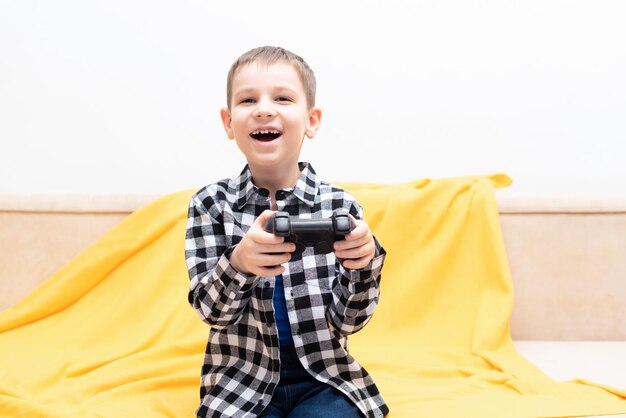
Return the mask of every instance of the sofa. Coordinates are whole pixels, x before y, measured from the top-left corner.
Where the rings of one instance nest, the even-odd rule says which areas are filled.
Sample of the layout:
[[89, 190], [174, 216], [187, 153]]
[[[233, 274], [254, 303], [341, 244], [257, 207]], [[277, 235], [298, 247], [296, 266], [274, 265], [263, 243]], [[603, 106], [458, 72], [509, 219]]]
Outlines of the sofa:
[[[500, 224], [514, 288], [514, 302], [510, 320], [510, 330], [515, 346], [521, 354], [552, 378], [558, 381], [581, 378], [618, 388], [626, 388], [626, 246], [626, 199], [593, 197], [519, 195], [513, 190], [504, 189], [495, 191], [498, 207]], [[0, 312], [12, 305], [134, 211], [157, 198], [152, 195], [0, 194]]]

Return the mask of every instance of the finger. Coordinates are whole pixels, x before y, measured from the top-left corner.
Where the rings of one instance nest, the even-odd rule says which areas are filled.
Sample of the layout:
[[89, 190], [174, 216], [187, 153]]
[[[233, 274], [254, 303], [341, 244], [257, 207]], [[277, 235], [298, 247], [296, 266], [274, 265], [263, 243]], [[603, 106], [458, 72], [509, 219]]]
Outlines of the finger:
[[296, 249], [296, 244], [289, 242], [281, 242], [283, 243], [275, 244], [263, 245], [263, 250], [259, 252], [270, 253], [293, 253]]
[[272, 218], [276, 212], [266, 209], [259, 215], [255, 221], [255, 224], [259, 226], [262, 230], [264, 228], [268, 220]]
[[268, 267], [259, 267], [255, 270], [254, 274], [259, 277], [273, 277], [278, 275], [284, 273], [286, 267], [278, 265], [280, 266]]
[[257, 266], [262, 267], [271, 267], [278, 266], [284, 263], [287, 263], [291, 258], [291, 253], [262, 253], [264, 254], [259, 254], [254, 257], [254, 262]]
[[344, 237], [348, 240], [356, 240], [371, 233], [369, 227], [365, 222], [360, 220], [356, 220], [355, 223], [356, 225], [354, 229], [348, 234]]
[[335, 250], [341, 250], [358, 246], [363, 244], [368, 235], [369, 229], [365, 223], [357, 220], [356, 227], [348, 234], [344, 236], [344, 239], [335, 242], [333, 246]]
[[284, 242], [284, 237], [276, 235], [272, 233], [265, 231], [256, 220], [255, 223], [246, 234], [249, 238], [257, 244], [278, 244]]
[[265, 209], [257, 218], [257, 221], [264, 222], [262, 221], [266, 221], [273, 216], [276, 212], [269, 209]]
[[369, 264], [371, 260], [367, 257], [362, 257], [364, 258], [357, 259], [343, 260], [342, 264], [345, 268], [352, 269], [360, 269], [364, 268], [369, 265]]
[[275, 245], [284, 243], [285, 238], [282, 236], [275, 235], [271, 233], [267, 232], [263, 230], [258, 230], [252, 233], [252, 237], [255, 242], [260, 245]]
[[343, 259], [353, 259], [351, 260], [359, 259], [363, 257], [368, 257], [372, 258], [374, 253], [374, 249], [369, 246], [361, 246], [356, 248], [340, 251], [335, 252], [336, 257]]
[[357, 239], [348, 240], [348, 239], [336, 241], [333, 246], [335, 250], [345, 250], [362, 246], [367, 244], [372, 240], [372, 236], [368, 234], [364, 236]]
[[291, 253], [295, 251], [295, 244], [291, 243], [280, 243], [282, 244], [261, 245], [257, 245], [254, 252], [260, 255], [265, 254], [287, 254], [291, 255]]

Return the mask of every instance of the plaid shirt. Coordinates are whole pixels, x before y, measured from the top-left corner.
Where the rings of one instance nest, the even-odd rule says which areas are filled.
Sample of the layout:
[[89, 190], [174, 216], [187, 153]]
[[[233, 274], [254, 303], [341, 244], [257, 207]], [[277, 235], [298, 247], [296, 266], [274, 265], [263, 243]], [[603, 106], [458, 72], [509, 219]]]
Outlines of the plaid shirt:
[[[189, 302], [201, 319], [211, 326], [202, 372], [200, 393], [201, 403], [196, 412], [198, 417], [257, 417], [269, 403], [279, 379], [279, 342], [273, 307], [274, 279], [241, 274], [232, 267], [229, 256], [259, 215], [272, 206], [268, 190], [255, 187], [247, 165], [238, 178], [219, 181], [203, 188], [193, 195], [190, 202], [186, 235], [186, 260], [190, 278]], [[331, 385], [346, 395], [368, 418], [383, 417], [389, 410], [369, 374], [347, 353], [347, 336], [361, 329], [372, 316], [378, 302], [380, 274], [385, 256], [384, 250], [376, 240], [376, 256], [366, 268], [355, 270], [345, 269], [333, 254], [316, 254], [313, 248], [306, 248], [302, 254], [294, 253], [283, 274], [285, 298], [296, 351], [303, 365], [317, 380]], [[330, 217], [335, 209], [344, 208], [359, 220], [363, 212], [351, 195], [339, 188], [320, 181], [310, 164], [300, 163], [301, 174], [294, 188], [279, 190], [275, 199], [278, 210], [303, 217]]]

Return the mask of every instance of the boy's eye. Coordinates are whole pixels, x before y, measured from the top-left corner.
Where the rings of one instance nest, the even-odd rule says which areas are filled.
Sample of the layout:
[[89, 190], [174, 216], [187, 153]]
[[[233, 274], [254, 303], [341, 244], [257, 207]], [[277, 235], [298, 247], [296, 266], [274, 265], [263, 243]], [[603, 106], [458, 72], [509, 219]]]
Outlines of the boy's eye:
[[245, 98], [241, 100], [240, 103], [253, 103], [256, 101], [252, 98]]
[[291, 101], [291, 99], [289, 97], [285, 96], [280, 96], [276, 98], [276, 101]]

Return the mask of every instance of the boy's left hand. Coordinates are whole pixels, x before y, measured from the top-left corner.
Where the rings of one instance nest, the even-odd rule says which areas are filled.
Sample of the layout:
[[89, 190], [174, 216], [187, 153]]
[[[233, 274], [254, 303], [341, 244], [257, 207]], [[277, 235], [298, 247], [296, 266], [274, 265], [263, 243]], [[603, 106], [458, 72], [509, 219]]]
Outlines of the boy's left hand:
[[336, 257], [343, 260], [344, 267], [350, 269], [360, 269], [366, 267], [374, 257], [376, 248], [373, 236], [367, 223], [362, 220], [353, 219], [356, 225], [355, 229], [345, 236], [345, 239], [334, 243], [334, 250]]

